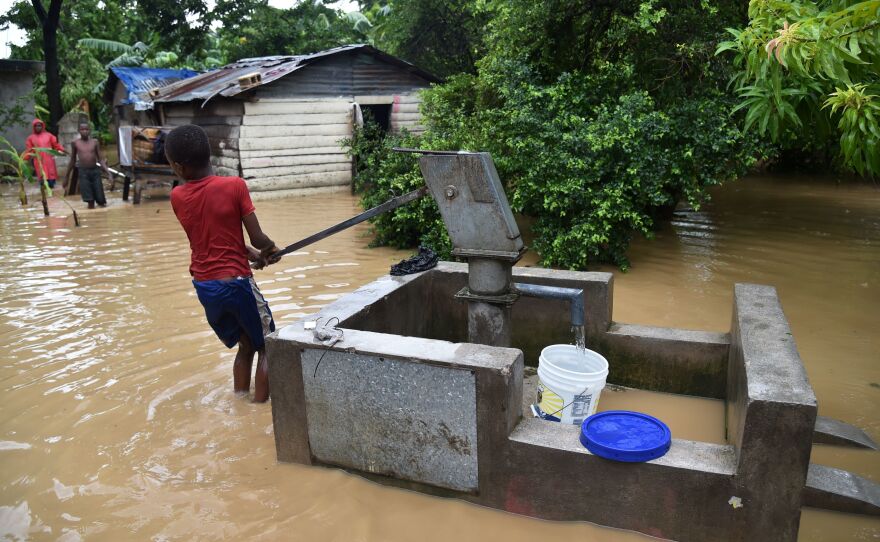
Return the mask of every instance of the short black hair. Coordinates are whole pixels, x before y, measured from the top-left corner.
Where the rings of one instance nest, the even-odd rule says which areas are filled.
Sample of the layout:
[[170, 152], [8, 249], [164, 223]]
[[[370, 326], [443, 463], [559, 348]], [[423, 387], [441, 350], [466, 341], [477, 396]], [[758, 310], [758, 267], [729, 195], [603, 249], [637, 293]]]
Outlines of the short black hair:
[[165, 142], [165, 150], [167, 157], [170, 161], [191, 167], [200, 167], [209, 165], [211, 153], [208, 137], [204, 129], [197, 125], [190, 124], [174, 128], [167, 136]]

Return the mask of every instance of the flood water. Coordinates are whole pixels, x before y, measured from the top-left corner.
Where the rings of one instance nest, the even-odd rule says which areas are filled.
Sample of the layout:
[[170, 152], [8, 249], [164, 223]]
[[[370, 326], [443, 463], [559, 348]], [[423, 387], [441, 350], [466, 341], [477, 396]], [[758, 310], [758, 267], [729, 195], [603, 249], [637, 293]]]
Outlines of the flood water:
[[[254, 405], [232, 393], [232, 356], [210, 332], [188, 279], [188, 244], [165, 198], [134, 206], [120, 203], [116, 191], [107, 210], [80, 211], [83, 227], [75, 229], [66, 209], [53, 200], [53, 217], [45, 219], [37, 207], [19, 209], [14, 191], [4, 187], [0, 201], [0, 381], [0, 539], [19, 540], [316, 540], [365, 541], [534, 540], [538, 538], [608, 541], [647, 540], [644, 536], [584, 524], [545, 522], [381, 486], [336, 470], [276, 463], [269, 405]], [[631, 252], [632, 270], [615, 276], [614, 318], [624, 322], [725, 331], [729, 328], [734, 282], [756, 282], [776, 285], [819, 402], [820, 413], [854, 423], [880, 440], [880, 338], [880, 191], [870, 185], [837, 186], [826, 181], [751, 178], [717, 190], [713, 202], [698, 212], [682, 211], [654, 242], [636, 241]], [[408, 252], [367, 248], [369, 228], [362, 225], [292, 255], [256, 276], [280, 326], [310, 313], [383, 273]], [[264, 229], [280, 244], [295, 240], [358, 212], [357, 200], [345, 193], [256, 202]], [[804, 510], [800, 540], [876, 540], [880, 535], [880, 519]], [[880, 454], [816, 445], [812, 459], [880, 481]], [[718, 411], [694, 416], [691, 404], [683, 408], [655, 397], [674, 430], [711, 431]]]

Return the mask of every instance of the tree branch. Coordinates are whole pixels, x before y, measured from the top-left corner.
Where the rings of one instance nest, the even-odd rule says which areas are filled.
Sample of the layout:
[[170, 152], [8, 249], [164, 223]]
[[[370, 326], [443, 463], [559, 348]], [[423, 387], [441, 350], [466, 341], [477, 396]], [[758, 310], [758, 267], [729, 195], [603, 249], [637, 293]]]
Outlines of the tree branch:
[[39, 19], [41, 24], [45, 23], [47, 16], [45, 9], [42, 4], [41, 0], [31, 0], [31, 2], [37, 15]]
[[[48, 18], [52, 21], [55, 22], [59, 21], [62, 2], [62, 0], [51, 0], [48, 14]], [[36, 2], [40, 2], [40, 0], [32, 0]]]

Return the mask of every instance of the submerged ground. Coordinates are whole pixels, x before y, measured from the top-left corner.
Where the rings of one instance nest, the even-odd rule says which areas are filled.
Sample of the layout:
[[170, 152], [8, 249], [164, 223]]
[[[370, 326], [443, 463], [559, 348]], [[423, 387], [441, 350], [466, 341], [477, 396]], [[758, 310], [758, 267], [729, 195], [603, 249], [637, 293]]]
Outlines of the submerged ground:
[[[269, 406], [253, 405], [231, 393], [231, 354], [211, 335], [188, 280], [188, 246], [165, 198], [134, 207], [120, 202], [116, 191], [107, 210], [81, 211], [84, 226], [75, 230], [67, 210], [56, 201], [47, 220], [36, 207], [20, 209], [14, 191], [4, 187], [0, 204], [0, 336], [4, 354], [0, 366], [0, 538], [46, 540], [215, 540], [221, 538], [343, 540], [532, 540], [543, 537], [589, 540], [636, 540], [646, 538], [587, 525], [542, 522], [383, 487], [337, 471], [276, 464]], [[713, 202], [697, 212], [682, 210], [654, 242], [636, 241], [631, 251], [632, 271], [615, 276], [614, 318], [633, 323], [725, 331], [729, 328], [733, 282], [752, 282], [776, 285], [819, 402], [819, 413], [855, 424], [880, 441], [880, 202], [880, 189], [870, 184], [837, 185], [827, 179], [755, 177], [732, 183], [715, 192]], [[291, 256], [256, 276], [281, 326], [303, 316], [382, 274], [407, 252], [366, 248], [368, 228], [362, 225]], [[293, 241], [358, 212], [357, 201], [346, 193], [257, 202], [258, 214], [268, 233], [280, 243]], [[880, 538], [880, 519], [804, 510], [801, 541]], [[851, 470], [876, 481], [880, 479], [880, 453], [816, 445], [812, 461]], [[699, 415], [659, 396], [656, 404], [673, 427], [696, 434], [719, 434], [713, 416]]]

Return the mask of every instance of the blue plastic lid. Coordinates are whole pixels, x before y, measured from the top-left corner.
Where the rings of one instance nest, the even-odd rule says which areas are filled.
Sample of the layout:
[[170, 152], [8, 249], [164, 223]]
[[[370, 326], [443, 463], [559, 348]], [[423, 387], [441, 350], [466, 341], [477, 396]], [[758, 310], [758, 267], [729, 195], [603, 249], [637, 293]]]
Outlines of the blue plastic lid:
[[671, 433], [667, 425], [658, 419], [643, 413], [627, 411], [607, 411], [595, 414], [585, 419], [581, 426], [580, 441], [587, 449], [595, 455], [608, 459], [625, 462], [643, 462], [662, 457], [669, 450], [671, 443]]

